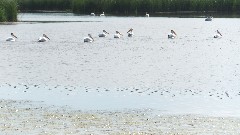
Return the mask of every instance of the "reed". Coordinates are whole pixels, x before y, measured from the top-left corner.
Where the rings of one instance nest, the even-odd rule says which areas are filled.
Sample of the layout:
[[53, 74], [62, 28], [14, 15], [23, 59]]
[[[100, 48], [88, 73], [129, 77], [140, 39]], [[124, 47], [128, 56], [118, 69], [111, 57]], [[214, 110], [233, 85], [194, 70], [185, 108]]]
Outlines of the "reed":
[[0, 3], [0, 22], [7, 22], [5, 21], [12, 22], [16, 22], [17, 20], [17, 1], [13, 0], [1, 0]]
[[138, 15], [139, 13], [150, 12], [148, 13], [165, 12], [187, 11], [206, 12], [210, 11], [227, 12], [236, 12], [240, 11], [240, 0], [18, 0], [20, 8], [20, 10], [61, 10], [61, 11], [65, 10], [69, 10], [75, 13], [88, 14], [94, 12], [100, 13], [104, 11], [111, 14], [129, 15], [132, 14]]

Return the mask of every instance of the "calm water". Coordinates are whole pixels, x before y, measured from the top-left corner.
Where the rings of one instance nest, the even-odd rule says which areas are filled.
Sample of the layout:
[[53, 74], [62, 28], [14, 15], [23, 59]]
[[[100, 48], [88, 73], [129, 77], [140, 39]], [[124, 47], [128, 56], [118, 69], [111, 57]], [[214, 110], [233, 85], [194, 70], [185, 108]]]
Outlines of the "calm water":
[[[239, 40], [240, 29], [239, 25], [240, 19], [236, 18], [216, 18], [211, 22], [205, 22], [203, 18], [178, 18], [156, 17], [144, 18], [146, 17], [103, 17], [75, 16], [72, 14], [19, 14], [19, 20], [24, 21], [14, 25], [0, 25], [1, 63], [0, 71], [2, 70], [0, 79], [2, 83], [0, 97], [6, 99], [44, 100], [47, 104], [62, 105], [68, 105], [74, 108], [81, 109], [98, 109], [151, 108], [161, 110], [166, 113], [190, 113], [231, 116], [232, 115], [236, 116], [240, 114], [239, 100], [240, 84], [240, 70], [239, 63], [240, 53]], [[36, 41], [43, 33], [47, 34], [51, 41], [46, 43], [40, 44]], [[14, 43], [9, 43], [4, 41], [12, 31], [19, 39]], [[90, 44], [83, 43], [83, 39], [89, 32], [95, 38], [95, 42]], [[167, 39], [167, 35], [173, 28], [178, 35], [177, 39], [171, 40]], [[110, 33], [109, 37], [102, 39], [98, 38], [98, 34], [104, 29]], [[113, 35], [117, 29], [125, 36], [120, 39], [113, 39]], [[213, 39], [216, 29], [223, 33], [223, 38], [219, 39]], [[135, 35], [133, 38], [128, 38], [126, 33], [129, 28], [133, 28]], [[25, 92], [24, 85], [28, 84], [30, 88]], [[39, 88], [34, 87], [35, 84], [39, 84]], [[7, 82], [12, 86], [6, 85]], [[12, 88], [16, 85], [17, 89]]]

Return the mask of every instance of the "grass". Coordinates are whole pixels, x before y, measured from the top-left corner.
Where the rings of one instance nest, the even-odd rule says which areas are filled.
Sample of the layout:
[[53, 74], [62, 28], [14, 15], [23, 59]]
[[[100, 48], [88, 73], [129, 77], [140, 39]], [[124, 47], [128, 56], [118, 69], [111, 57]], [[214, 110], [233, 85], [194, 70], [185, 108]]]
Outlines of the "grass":
[[0, 3], [0, 22], [16, 22], [17, 20], [17, 1], [15, 0], [1, 0]]

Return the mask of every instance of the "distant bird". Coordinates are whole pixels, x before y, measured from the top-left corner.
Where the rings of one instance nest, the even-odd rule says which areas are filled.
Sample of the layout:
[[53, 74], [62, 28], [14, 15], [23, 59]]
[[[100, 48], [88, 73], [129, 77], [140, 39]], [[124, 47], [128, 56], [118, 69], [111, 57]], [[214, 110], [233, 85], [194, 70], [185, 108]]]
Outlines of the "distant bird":
[[94, 16], [95, 16], [95, 13], [92, 13], [89, 15]]
[[104, 11], [101, 15], [100, 13], [100, 16], [105, 16]]
[[214, 38], [221, 38], [222, 36], [222, 34], [217, 30], [216, 32], [218, 33], [215, 35], [214, 34]]
[[108, 34], [109, 34], [107, 31], [103, 30], [103, 33], [102, 33], [97, 36], [102, 37], [106, 37], [107, 35]]
[[8, 41], [15, 42], [17, 38], [13, 33], [11, 33], [11, 37], [9, 37], [5, 40]]
[[132, 37], [134, 35], [132, 27], [127, 33], [128, 33], [128, 37]]
[[170, 34], [168, 34], [168, 38], [171, 39], [173, 39], [177, 37], [177, 35], [175, 31], [173, 30], [172, 29]]
[[206, 21], [212, 21], [213, 17], [212, 16], [208, 16], [205, 20]]
[[42, 37], [39, 37], [38, 42], [45, 42], [51, 39], [45, 34], [44, 33]]
[[117, 30], [115, 35], [114, 33], [114, 38], [121, 38], [119, 37], [124, 36], [119, 32]]
[[84, 38], [84, 42], [93, 42], [94, 40], [91, 35], [92, 34], [88, 34], [88, 35], [89, 36]]
[[149, 17], [149, 13], [148, 15], [147, 11], [145, 17]]

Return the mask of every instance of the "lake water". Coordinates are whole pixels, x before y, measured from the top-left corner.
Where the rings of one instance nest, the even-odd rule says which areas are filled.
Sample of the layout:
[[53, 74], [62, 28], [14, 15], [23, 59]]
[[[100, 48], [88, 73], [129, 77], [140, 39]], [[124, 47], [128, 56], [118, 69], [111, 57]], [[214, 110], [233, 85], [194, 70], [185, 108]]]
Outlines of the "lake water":
[[[192, 113], [197, 114], [229, 116], [239, 116], [240, 112], [240, 107], [238, 104], [240, 100], [240, 49], [239, 45], [240, 41], [239, 37], [240, 31], [239, 23], [240, 19], [236, 18], [215, 18], [210, 22], [203, 21], [206, 18], [194, 18], [140, 17], [108, 17], [75, 16], [72, 14], [58, 13], [59, 14], [50, 13], [46, 14], [40, 13], [31, 14], [30, 13], [19, 14], [19, 23], [12, 25], [0, 25], [0, 79], [1, 85], [0, 90], [0, 98], [5, 99], [43, 101], [47, 104], [60, 106], [67, 105], [75, 109], [86, 110], [133, 109], [150, 108], [162, 111], [164, 113], [176, 114], [181, 113], [185, 114]], [[45, 43], [38, 43], [37, 40], [44, 32], [51, 40]], [[16, 42], [10, 43], [5, 41], [12, 31], [18, 38]], [[83, 39], [89, 32], [95, 40], [93, 43], [84, 43]], [[179, 36], [175, 39], [171, 40], [166, 37], [172, 28]], [[98, 35], [104, 29], [110, 33], [108, 37], [99, 39]], [[119, 39], [114, 39], [113, 35], [117, 29], [124, 36]], [[129, 38], [126, 33], [130, 28], [134, 29], [135, 37]], [[224, 36], [220, 39], [214, 39], [213, 37], [218, 29]]]

